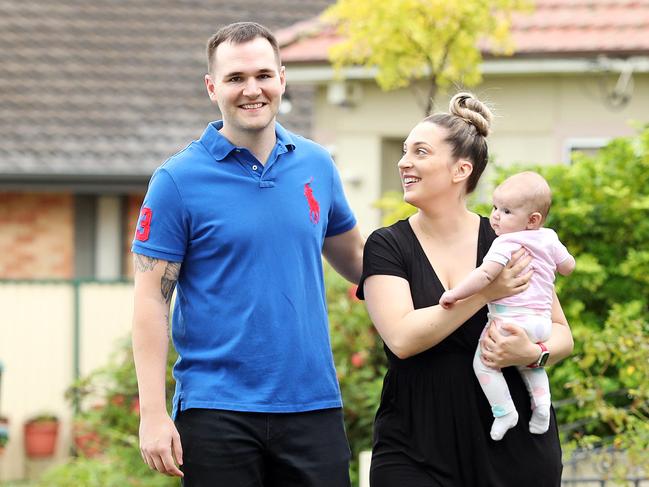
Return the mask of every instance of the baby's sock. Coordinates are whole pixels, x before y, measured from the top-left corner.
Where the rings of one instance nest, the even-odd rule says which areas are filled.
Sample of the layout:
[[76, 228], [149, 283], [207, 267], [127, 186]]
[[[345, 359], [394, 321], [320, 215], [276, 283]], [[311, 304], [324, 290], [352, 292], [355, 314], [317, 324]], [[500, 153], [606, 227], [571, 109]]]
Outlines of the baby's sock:
[[502, 439], [507, 431], [512, 428], [517, 424], [519, 415], [515, 409], [509, 413], [503, 416], [495, 418], [491, 430], [490, 435], [493, 440], [498, 441]]
[[550, 417], [550, 405], [538, 405], [532, 412], [531, 418], [529, 424], [529, 431], [534, 434], [542, 434], [548, 431], [549, 427]]

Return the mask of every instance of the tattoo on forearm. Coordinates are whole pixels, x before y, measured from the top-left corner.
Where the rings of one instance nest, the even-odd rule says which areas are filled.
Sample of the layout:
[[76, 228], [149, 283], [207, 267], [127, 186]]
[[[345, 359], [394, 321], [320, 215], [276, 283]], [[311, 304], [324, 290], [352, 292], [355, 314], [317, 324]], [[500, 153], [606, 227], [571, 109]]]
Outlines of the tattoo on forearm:
[[180, 268], [181, 263], [168, 262], [165, 269], [164, 273], [161, 279], [161, 291], [162, 295], [167, 303], [169, 303], [171, 299], [174, 290], [178, 279]]
[[134, 264], [137, 271], [141, 272], [145, 272], [153, 270], [159, 259], [139, 254], [134, 254]]

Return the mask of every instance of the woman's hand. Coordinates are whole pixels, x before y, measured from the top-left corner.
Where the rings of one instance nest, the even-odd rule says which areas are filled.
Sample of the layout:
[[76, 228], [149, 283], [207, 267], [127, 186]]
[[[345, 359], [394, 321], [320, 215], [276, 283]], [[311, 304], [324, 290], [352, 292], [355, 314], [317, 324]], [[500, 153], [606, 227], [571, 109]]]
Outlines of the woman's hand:
[[493, 368], [527, 365], [537, 360], [541, 352], [540, 347], [531, 341], [523, 329], [516, 325], [509, 323], [503, 323], [498, 325], [492, 320], [480, 341], [482, 362], [486, 365]]
[[523, 247], [513, 254], [511, 260], [503, 269], [494, 281], [487, 286], [482, 292], [489, 302], [514, 295], [524, 291], [528, 288], [530, 279], [533, 273], [532, 268], [526, 273], [522, 274], [532, 261], [532, 258]]

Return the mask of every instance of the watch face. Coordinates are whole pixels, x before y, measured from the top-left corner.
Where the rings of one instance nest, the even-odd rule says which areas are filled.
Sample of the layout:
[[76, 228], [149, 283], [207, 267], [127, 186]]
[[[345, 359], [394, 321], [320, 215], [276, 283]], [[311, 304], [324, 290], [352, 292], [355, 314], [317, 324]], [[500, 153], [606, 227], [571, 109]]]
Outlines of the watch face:
[[547, 363], [549, 356], [549, 352], [547, 351], [543, 351], [540, 356], [538, 362], [538, 366], [541, 367], [545, 366], [546, 362]]

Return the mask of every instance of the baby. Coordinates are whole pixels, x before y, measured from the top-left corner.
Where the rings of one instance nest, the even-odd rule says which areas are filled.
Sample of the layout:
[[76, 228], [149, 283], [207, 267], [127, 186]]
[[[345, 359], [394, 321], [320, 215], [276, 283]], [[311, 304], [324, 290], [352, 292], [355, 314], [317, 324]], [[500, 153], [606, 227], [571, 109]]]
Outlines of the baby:
[[[528, 171], [512, 175], [496, 188], [493, 195], [493, 207], [489, 221], [497, 236], [481, 264], [454, 288], [444, 293], [439, 302], [442, 307], [449, 308], [458, 300], [466, 298], [482, 289], [497, 277], [511, 258], [512, 254], [523, 245], [532, 257], [533, 274], [528, 289], [521, 293], [489, 303], [489, 323], [493, 321], [496, 326], [506, 322], [515, 324], [523, 328], [531, 340], [539, 345], [541, 353], [537, 361], [527, 366], [518, 367], [531, 397], [532, 415], [529, 424], [530, 433], [543, 434], [549, 429], [551, 399], [548, 377], [543, 367], [550, 355], [543, 342], [550, 337], [552, 325], [551, 312], [553, 297], [555, 270], [564, 275], [568, 275], [575, 269], [575, 261], [553, 230], [542, 227], [551, 205], [551, 190], [544, 178], [537, 173]], [[481, 349], [478, 344], [473, 364], [476, 375], [491, 406], [494, 419], [490, 434], [493, 440], [501, 440], [508, 430], [518, 423], [518, 415], [501, 371], [484, 365], [480, 359]]]

